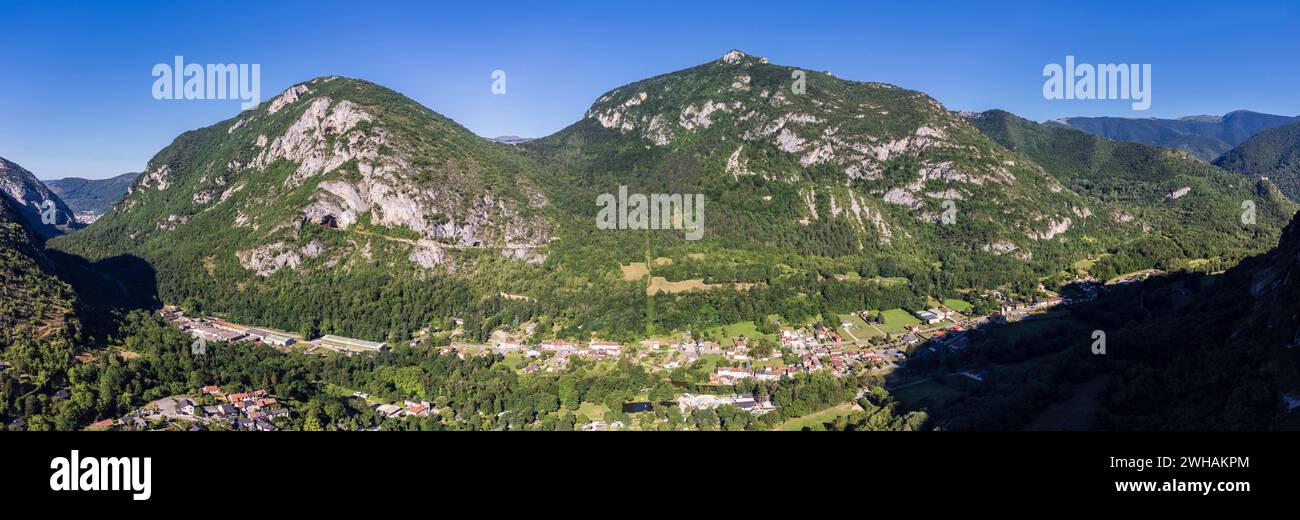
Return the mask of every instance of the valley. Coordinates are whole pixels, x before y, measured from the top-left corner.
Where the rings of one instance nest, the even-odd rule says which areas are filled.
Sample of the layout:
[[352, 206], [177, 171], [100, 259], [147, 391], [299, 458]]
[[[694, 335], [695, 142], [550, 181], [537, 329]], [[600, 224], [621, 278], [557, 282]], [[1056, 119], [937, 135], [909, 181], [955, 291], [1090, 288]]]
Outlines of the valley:
[[[1158, 427], [1149, 409], [1170, 398], [1150, 388], [1172, 366], [1222, 382], [1245, 370], [1258, 385], [1226, 406], [1192, 397], [1175, 428], [1290, 427], [1295, 421], [1276, 404], [1296, 392], [1293, 355], [1242, 343], [1267, 321], [1269, 342], [1297, 327], [1268, 306], [1217, 310], [1211, 303], [1242, 294], [1285, 301], [1297, 205], [1281, 169], [1284, 125], [1241, 136], [1236, 155], [1274, 159], [1212, 164], [1181, 148], [1114, 140], [1001, 112], [956, 113], [926, 94], [885, 83], [852, 81], [733, 50], [709, 62], [620, 86], [598, 97], [576, 123], [540, 139], [486, 139], [400, 93], [364, 80], [330, 75], [307, 80], [232, 118], [182, 134], [152, 158], [118, 201], [98, 200], [93, 220], [58, 199], [75, 191], [67, 178], [52, 192], [15, 163], [3, 162], [13, 252], [7, 255], [5, 321], [2, 418], [14, 429], [553, 430], [930, 430]], [[698, 197], [699, 226], [602, 226], [602, 201], [617, 194], [622, 214], [634, 200], [628, 193]], [[1221, 341], [1192, 353], [1136, 340], [1157, 327], [1177, 342]], [[1116, 355], [1090, 358], [1091, 332], [1107, 330]], [[1252, 356], [1216, 363], [1222, 372], [1196, 366], [1198, 356]], [[61, 219], [51, 226], [40, 217], [47, 200]]]

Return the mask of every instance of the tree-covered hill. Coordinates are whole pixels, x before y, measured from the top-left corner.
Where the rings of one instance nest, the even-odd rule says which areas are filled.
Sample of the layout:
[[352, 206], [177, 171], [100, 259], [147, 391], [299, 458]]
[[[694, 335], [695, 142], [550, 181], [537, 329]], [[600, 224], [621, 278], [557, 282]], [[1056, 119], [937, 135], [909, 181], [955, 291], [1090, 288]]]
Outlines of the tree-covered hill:
[[[1265, 249], [1290, 212], [1224, 172], [1164, 149], [1097, 141], [1024, 147], [965, 119], [922, 93], [886, 84], [844, 80], [733, 51], [714, 61], [620, 87], [598, 98], [580, 121], [554, 135], [513, 145], [488, 141], [398, 93], [365, 81], [335, 77], [312, 79], [230, 120], [183, 134], [153, 158], [125, 198], [97, 223], [51, 245], [92, 263], [122, 257], [141, 259], [156, 273], [157, 300], [275, 328], [401, 341], [417, 330], [464, 318], [471, 338], [484, 338], [494, 327], [538, 320], [547, 335], [630, 339], [642, 334], [754, 321], [769, 327], [769, 315], [794, 322], [871, 308], [920, 307], [932, 296], [979, 298], [985, 288], [1032, 300], [1046, 287], [1084, 272], [1106, 276], [1144, 268], [1216, 270]], [[601, 230], [596, 223], [598, 197], [625, 186], [630, 193], [704, 195], [702, 240], [691, 241], [682, 230]], [[1240, 204], [1258, 198], [1258, 224], [1242, 225]], [[620, 267], [644, 262], [645, 277], [628, 277]], [[655, 290], [650, 280], [680, 284], [695, 290]], [[1037, 124], [1032, 131], [1059, 135]]]
[[55, 276], [52, 264], [44, 254], [42, 245], [36, 233], [29, 229], [19, 211], [6, 197], [0, 196], [0, 360], [13, 364], [20, 372], [31, 374], [41, 381], [54, 375], [51, 371], [56, 367], [66, 366], [80, 337], [80, 321], [77, 315], [77, 297], [68, 285]]
[[1274, 128], [1261, 132], [1225, 154], [1214, 163], [1220, 167], [1249, 176], [1253, 179], [1265, 177], [1275, 184], [1288, 196], [1293, 200], [1300, 201], [1300, 122]]
[[[1166, 259], [1208, 260], [1216, 271], [1231, 266], [1244, 257], [1261, 251], [1261, 244], [1270, 244], [1297, 208], [1277, 193], [1277, 188], [1268, 183], [1249, 180], [1204, 163], [1183, 152], [1137, 143], [1113, 141], [1076, 130], [1040, 124], [996, 110], [970, 116], [972, 123], [1002, 145], [1038, 163], [1069, 190], [1086, 198], [1097, 217], [1116, 225], [1131, 240], [1113, 251], [1120, 254], [1105, 258], [1105, 263], [1127, 263], [1115, 266], [1122, 274], [1139, 265], [1123, 256], [1145, 256], [1138, 250], [1150, 248], [1169, 249]], [[1243, 223], [1242, 214], [1254, 207], [1254, 224]], [[1188, 266], [1186, 262], [1171, 262], [1167, 267], [1176, 269]]]

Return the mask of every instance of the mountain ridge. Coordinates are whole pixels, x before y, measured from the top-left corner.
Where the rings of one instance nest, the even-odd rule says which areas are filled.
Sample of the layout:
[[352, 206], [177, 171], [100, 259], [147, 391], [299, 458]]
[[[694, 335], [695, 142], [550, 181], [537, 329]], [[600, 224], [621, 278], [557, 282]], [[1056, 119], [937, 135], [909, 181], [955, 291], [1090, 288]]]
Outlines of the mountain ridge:
[[1296, 121], [1300, 116], [1292, 117], [1261, 113], [1247, 110], [1236, 110], [1220, 116], [1204, 115], [1186, 116], [1174, 119], [1106, 117], [1071, 117], [1055, 119], [1044, 124], [1066, 126], [1112, 139], [1137, 142], [1186, 150], [1206, 162], [1212, 161], [1252, 136], [1264, 130]]

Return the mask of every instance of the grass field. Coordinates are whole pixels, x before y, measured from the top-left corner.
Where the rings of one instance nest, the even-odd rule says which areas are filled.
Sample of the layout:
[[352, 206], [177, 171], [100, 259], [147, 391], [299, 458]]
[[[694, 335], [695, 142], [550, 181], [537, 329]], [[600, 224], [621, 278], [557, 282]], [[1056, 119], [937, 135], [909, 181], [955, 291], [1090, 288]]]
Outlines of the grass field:
[[579, 407], [576, 414], [580, 419], [585, 418], [585, 422], [598, 420], [602, 420], [609, 408], [605, 405], [586, 402], [582, 402]]
[[[711, 328], [706, 331], [711, 336], [722, 338], [731, 338], [741, 336], [752, 339], [764, 337], [775, 339], [777, 335], [773, 334], [769, 335], [758, 332], [756, 326], [753, 321], [745, 321]], [[729, 346], [729, 341], [723, 341], [724, 346]]]
[[[691, 279], [673, 282], [668, 280], [664, 277], [657, 277], [651, 277], [651, 281], [647, 288], [647, 294], [653, 295], [659, 292], [671, 293], [677, 293], [698, 290], [704, 290], [716, 288], [725, 286], [722, 284], [711, 284], [705, 283], [703, 279]], [[734, 285], [737, 290], [745, 290], [750, 288], [755, 284], [749, 283], [735, 283]], [[625, 277], [627, 276], [625, 269]]]
[[917, 406], [927, 399], [931, 399], [934, 403], [942, 404], [961, 395], [960, 391], [934, 381], [927, 381], [891, 392], [894, 397], [908, 406]]
[[971, 304], [963, 300], [951, 299], [944, 299], [942, 304], [950, 309], [964, 314], [970, 311], [973, 307]]
[[[883, 334], [880, 330], [872, 326], [863, 320], [856, 314], [845, 314], [839, 315], [840, 321], [850, 321], [853, 325], [849, 330], [854, 337], [862, 340], [866, 340], [871, 337], [882, 336]], [[836, 324], [837, 328], [840, 325]]]
[[846, 403], [825, 410], [801, 417], [788, 420], [777, 426], [776, 430], [785, 431], [800, 431], [805, 427], [810, 427], [824, 423], [834, 421], [837, 417], [846, 416], [852, 413], [852, 404]]
[[877, 327], [886, 332], [891, 334], [898, 335], [904, 334], [908, 332], [904, 325], [910, 324], [918, 326], [921, 322], [904, 309], [891, 309], [882, 312], [884, 319], [884, 324], [877, 324]]

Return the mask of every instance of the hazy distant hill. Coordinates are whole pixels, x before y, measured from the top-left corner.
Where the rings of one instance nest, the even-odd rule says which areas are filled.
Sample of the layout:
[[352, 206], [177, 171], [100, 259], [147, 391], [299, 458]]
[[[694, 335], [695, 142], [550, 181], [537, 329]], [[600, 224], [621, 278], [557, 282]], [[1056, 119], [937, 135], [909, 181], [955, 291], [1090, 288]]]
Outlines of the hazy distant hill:
[[511, 135], [506, 136], [501, 136], [489, 139], [493, 141], [506, 144], [516, 145], [534, 140], [534, 138], [528, 138]]
[[1275, 115], [1239, 110], [1220, 116], [1199, 115], [1176, 119], [1104, 117], [1072, 117], [1049, 121], [1048, 125], [1065, 126], [1111, 139], [1137, 142], [1186, 150], [1202, 160], [1212, 161], [1235, 146], [1264, 130], [1296, 121], [1296, 117]]
[[42, 181], [76, 213], [77, 220], [87, 224], [95, 221], [124, 196], [139, 173], [133, 172], [106, 179], [86, 179], [73, 177], [55, 180], [46, 180]]

